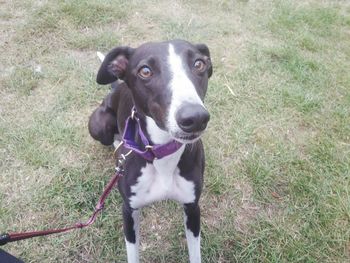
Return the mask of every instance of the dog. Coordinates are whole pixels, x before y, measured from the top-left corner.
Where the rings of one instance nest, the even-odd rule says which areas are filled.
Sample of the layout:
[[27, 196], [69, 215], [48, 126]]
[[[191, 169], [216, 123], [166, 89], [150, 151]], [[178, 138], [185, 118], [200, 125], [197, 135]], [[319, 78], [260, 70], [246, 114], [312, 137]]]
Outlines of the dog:
[[[131, 136], [139, 147], [148, 153], [152, 153], [152, 146], [159, 146], [165, 148], [167, 152], [169, 147], [173, 149], [164, 156], [155, 156], [148, 158], [136, 152], [132, 152], [126, 160], [124, 167], [124, 174], [119, 181], [118, 188], [123, 200], [123, 227], [126, 244], [128, 263], [134, 263], [139, 262], [139, 212], [141, 208], [156, 201], [167, 199], [175, 200], [183, 205], [185, 229], [190, 262], [195, 263], [201, 262], [200, 241], [200, 209], [198, 204], [202, 189], [205, 158], [201, 137], [207, 126], [210, 116], [203, 103], [207, 91], [208, 81], [213, 72], [209, 49], [205, 44], [192, 44], [182, 39], [162, 42], [148, 42], [136, 48], [124, 46], [114, 48], [104, 58], [97, 75], [97, 83], [104, 85], [111, 84], [112, 90], [105, 98], [102, 103], [90, 116], [88, 127], [92, 137], [105, 145], [112, 145], [116, 135], [120, 137], [128, 129], [126, 121], [132, 115], [136, 114], [139, 126], [131, 128], [133, 132]], [[128, 149], [123, 147], [119, 154], [126, 153]], [[144, 145], [144, 136], [150, 145]], [[136, 131], [141, 130], [143, 137]]]

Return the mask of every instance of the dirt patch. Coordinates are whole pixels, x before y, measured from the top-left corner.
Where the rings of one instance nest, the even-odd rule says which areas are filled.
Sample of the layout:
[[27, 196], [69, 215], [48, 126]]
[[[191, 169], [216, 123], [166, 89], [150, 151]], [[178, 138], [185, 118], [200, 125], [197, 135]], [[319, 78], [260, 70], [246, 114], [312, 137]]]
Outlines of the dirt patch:
[[87, 73], [92, 71], [97, 73], [97, 71], [101, 63], [97, 56], [96, 52], [100, 50], [92, 51], [73, 50], [69, 50], [65, 53], [67, 53], [67, 57], [71, 57], [72, 58], [85, 69], [86, 69]]
[[[171, 201], [164, 201], [166, 202], [157, 203], [143, 209], [140, 218], [140, 233], [141, 237], [140, 248], [141, 251], [146, 251], [153, 248], [160, 248], [164, 251], [171, 249], [172, 245], [168, 238], [170, 238], [169, 234], [173, 232], [176, 227], [183, 222], [182, 209], [178, 206], [174, 209], [170, 209], [166, 206]], [[186, 241], [184, 237], [184, 230], [182, 227], [181, 230], [178, 234], [179, 234], [184, 245]]]
[[249, 232], [249, 226], [256, 218], [262, 210], [262, 208], [254, 202], [253, 195], [253, 190], [250, 184], [243, 181], [233, 183], [233, 189], [223, 195], [217, 196], [211, 196], [204, 194], [201, 200], [202, 214], [202, 221], [211, 229], [218, 228], [223, 224], [231, 224], [226, 220], [231, 219], [235, 229], [240, 232], [245, 233]]
[[18, 29], [25, 23], [25, 16], [26, 14], [22, 11], [18, 9], [13, 5], [5, 5], [0, 2], [1, 6], [0, 17], [0, 51], [2, 55], [0, 57], [0, 77], [8, 76], [13, 71], [13, 66], [9, 65], [8, 61], [11, 57], [9, 53], [13, 52], [13, 48], [11, 48], [12, 42], [13, 42], [13, 38], [16, 34]]
[[[10, 165], [8, 171], [6, 171], [6, 175], [7, 179], [0, 180], [2, 181], [0, 189], [2, 193], [4, 193], [5, 198], [4, 207], [8, 206], [12, 206], [12, 204], [16, 204], [15, 208], [19, 209], [21, 206], [26, 207], [27, 203], [32, 199], [34, 193], [43, 187], [50, 184], [52, 178], [51, 174], [48, 169], [41, 167], [37, 169], [33, 169], [27, 166], [23, 161], [16, 159], [12, 159], [6, 164]], [[13, 178], [13, 180], [9, 180], [8, 178]]]
[[257, 216], [261, 210], [261, 207], [256, 204], [253, 199], [253, 190], [250, 184], [246, 183], [248, 182], [237, 182], [235, 185], [236, 190], [238, 190], [241, 194], [241, 200], [239, 201], [239, 205], [237, 208], [237, 213], [234, 222], [235, 229], [243, 233], [247, 233], [249, 229], [249, 224], [252, 223]]
[[234, 201], [228, 195], [216, 196], [210, 196], [205, 193], [201, 198], [201, 202], [200, 207], [201, 205], [202, 222], [211, 229], [218, 228], [225, 220], [226, 215], [227, 211], [236, 209], [236, 205]]

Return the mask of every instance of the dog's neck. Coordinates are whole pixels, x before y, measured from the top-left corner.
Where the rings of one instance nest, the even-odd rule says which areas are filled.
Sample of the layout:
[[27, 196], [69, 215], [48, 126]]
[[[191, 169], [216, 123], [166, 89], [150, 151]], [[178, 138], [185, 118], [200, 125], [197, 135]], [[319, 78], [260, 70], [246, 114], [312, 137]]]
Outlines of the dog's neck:
[[[181, 156], [184, 151], [186, 145], [182, 145], [180, 149], [179, 149], [174, 153], [159, 160], [154, 160], [153, 164], [157, 171], [161, 174], [167, 173], [169, 171], [173, 171], [176, 169]], [[149, 139], [154, 143], [157, 144], [164, 144], [169, 142], [174, 139], [165, 131], [164, 131], [158, 127], [153, 119], [149, 117], [146, 117], [146, 130], [150, 137]]]

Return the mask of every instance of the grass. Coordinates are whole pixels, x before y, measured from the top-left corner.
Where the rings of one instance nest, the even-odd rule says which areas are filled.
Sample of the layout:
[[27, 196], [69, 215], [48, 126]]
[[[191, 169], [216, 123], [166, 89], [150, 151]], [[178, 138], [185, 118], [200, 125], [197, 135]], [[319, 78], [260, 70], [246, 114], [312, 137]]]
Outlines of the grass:
[[[106, 51], [117, 45], [135, 46], [146, 41], [180, 38], [206, 43], [210, 48], [214, 65], [214, 74], [210, 81], [206, 103], [211, 113], [209, 129], [204, 138], [207, 159], [204, 190], [201, 201], [202, 213], [202, 262], [347, 262], [350, 258], [350, 43], [350, 5], [345, 1], [296, 1], [282, 0], [260, 1], [101, 1], [26, 1], [5, 1], [0, 12], [1, 37], [0, 41], [0, 100], [0, 231], [20, 231], [61, 226], [87, 218], [113, 170], [112, 152], [91, 139], [87, 130], [88, 117], [108, 91], [108, 87], [100, 87], [94, 82], [99, 63], [94, 51]], [[28, 262], [127, 262], [122, 232], [121, 199], [116, 191], [108, 200], [105, 212], [90, 229], [47, 238], [39, 238], [7, 245], [5, 249]], [[150, 206], [142, 211], [142, 227], [141, 254], [142, 262], [188, 262], [181, 208], [170, 200]]]

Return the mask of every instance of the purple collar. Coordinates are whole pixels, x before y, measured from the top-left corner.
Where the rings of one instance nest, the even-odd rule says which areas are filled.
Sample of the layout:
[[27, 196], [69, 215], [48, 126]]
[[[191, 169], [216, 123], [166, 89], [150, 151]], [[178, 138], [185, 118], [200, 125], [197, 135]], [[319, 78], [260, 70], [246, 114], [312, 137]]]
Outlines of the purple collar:
[[[140, 120], [136, 115], [136, 111], [133, 107], [132, 115], [126, 120], [126, 125], [124, 131], [123, 137], [122, 139], [124, 143], [124, 147], [133, 151], [145, 159], [149, 161], [153, 161], [155, 159], [160, 159], [169, 155], [177, 151], [182, 145], [180, 142], [173, 140], [168, 143], [164, 144], [153, 144], [152, 146], [146, 136], [142, 130]], [[143, 145], [139, 145], [136, 141], [136, 137], [140, 137]]]

